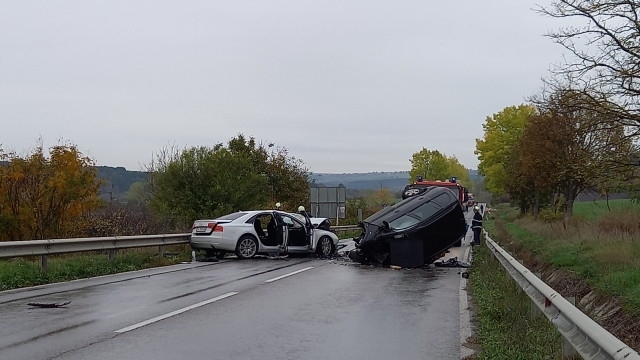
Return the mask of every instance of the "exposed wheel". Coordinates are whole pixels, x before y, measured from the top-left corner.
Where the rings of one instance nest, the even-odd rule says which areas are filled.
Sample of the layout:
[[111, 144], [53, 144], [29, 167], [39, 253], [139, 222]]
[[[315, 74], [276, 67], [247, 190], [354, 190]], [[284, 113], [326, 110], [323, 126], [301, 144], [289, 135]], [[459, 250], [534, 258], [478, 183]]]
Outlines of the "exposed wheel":
[[333, 242], [331, 238], [327, 236], [324, 236], [319, 239], [316, 249], [316, 254], [321, 257], [324, 258], [331, 256], [333, 254], [334, 250]]
[[410, 197], [415, 196], [427, 190], [425, 189], [427, 188], [420, 188], [416, 187], [412, 188], [413, 187], [406, 187], [402, 194], [402, 199], [405, 199]]
[[245, 235], [239, 239], [235, 252], [239, 259], [244, 259], [253, 258], [257, 254], [258, 250], [258, 244], [257, 240], [253, 237], [249, 235]]

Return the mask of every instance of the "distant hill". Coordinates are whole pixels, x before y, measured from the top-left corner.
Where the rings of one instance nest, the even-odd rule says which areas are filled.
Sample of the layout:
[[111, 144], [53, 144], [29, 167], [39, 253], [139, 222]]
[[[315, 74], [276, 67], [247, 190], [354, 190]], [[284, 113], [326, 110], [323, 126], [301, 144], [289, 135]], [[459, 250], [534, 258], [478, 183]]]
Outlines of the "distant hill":
[[374, 172], [370, 173], [345, 173], [341, 174], [315, 173], [311, 174], [311, 179], [313, 183], [330, 187], [338, 186], [341, 184], [348, 189], [364, 190], [386, 188], [393, 191], [402, 189], [408, 184], [409, 178], [409, 172]]
[[[341, 184], [349, 190], [361, 191], [365, 190], [385, 188], [392, 191], [401, 191], [409, 181], [409, 171], [400, 171], [398, 172], [343, 173], [341, 174], [323, 173], [310, 173], [310, 180], [317, 186], [324, 186], [333, 187]], [[97, 173], [99, 178], [106, 180], [107, 184], [101, 188], [101, 194], [105, 197], [111, 197], [123, 199], [125, 194], [133, 183], [146, 181], [147, 177], [147, 173], [142, 171], [130, 171], [122, 167], [97, 166]], [[469, 173], [472, 180], [478, 177], [476, 170], [470, 170]]]

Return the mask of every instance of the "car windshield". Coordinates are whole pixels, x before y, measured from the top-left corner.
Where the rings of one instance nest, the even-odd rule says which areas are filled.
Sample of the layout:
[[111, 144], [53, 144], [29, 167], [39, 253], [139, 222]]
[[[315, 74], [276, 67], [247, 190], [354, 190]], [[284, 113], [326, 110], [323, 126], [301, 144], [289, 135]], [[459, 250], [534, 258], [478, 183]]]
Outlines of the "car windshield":
[[232, 221], [241, 217], [247, 214], [246, 212], [238, 212], [226, 215], [216, 218], [216, 220], [223, 220]]

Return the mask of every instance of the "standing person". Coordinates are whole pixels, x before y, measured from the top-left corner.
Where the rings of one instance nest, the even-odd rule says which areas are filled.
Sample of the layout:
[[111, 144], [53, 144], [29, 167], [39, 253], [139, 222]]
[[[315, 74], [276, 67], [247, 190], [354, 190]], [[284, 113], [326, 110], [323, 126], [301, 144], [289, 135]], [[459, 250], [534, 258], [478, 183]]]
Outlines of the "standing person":
[[483, 217], [479, 210], [479, 206], [474, 206], [474, 215], [472, 221], [472, 228], [474, 235], [474, 239], [473, 244], [476, 245], [480, 245], [480, 239], [482, 227]]

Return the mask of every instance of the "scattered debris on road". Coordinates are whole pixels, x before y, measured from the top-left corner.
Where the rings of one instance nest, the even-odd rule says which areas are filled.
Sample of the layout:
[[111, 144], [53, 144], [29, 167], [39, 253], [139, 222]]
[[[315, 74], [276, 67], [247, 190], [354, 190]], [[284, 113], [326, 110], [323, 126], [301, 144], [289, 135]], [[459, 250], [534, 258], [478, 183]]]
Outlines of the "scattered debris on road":
[[434, 262], [435, 267], [441, 267], [460, 268], [470, 268], [472, 264], [465, 262], [460, 261], [456, 258], [458, 257], [454, 257], [446, 260], [443, 260]]
[[27, 305], [29, 306], [43, 308], [61, 308], [71, 303], [71, 301], [65, 301], [67, 302], [59, 303], [28, 303]]

